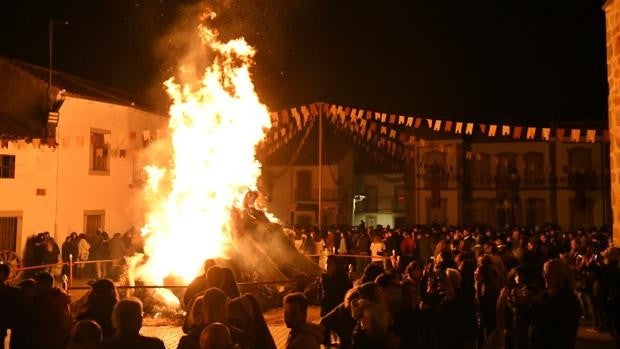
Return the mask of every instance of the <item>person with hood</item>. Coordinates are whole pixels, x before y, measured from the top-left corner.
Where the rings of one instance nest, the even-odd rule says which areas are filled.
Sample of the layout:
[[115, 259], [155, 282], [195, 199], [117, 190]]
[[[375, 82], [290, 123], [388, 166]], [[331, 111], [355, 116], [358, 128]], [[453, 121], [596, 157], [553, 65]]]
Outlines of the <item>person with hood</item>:
[[196, 277], [190, 284], [187, 288], [183, 297], [182, 305], [185, 310], [188, 311], [191, 309], [193, 299], [199, 294], [204, 291], [210, 286], [215, 286], [209, 284], [207, 278], [207, 273], [209, 269], [215, 265], [215, 261], [212, 259], [207, 259], [204, 264], [203, 269], [204, 273]]
[[99, 349], [102, 341], [102, 331], [100, 326], [95, 322], [91, 320], [83, 320], [77, 322], [72, 329], [67, 349]]
[[69, 332], [71, 328], [70, 297], [59, 288], [54, 287], [54, 277], [49, 273], [44, 272], [36, 274], [35, 278], [37, 292], [34, 304], [34, 325], [33, 348], [63, 349], [69, 336]]
[[352, 288], [346, 293], [344, 301], [330, 312], [321, 318], [320, 324], [326, 328], [326, 343], [323, 343], [327, 346], [331, 345], [330, 340], [330, 333], [333, 332], [338, 336], [341, 349], [349, 349], [352, 345], [352, 337], [356, 322], [352, 310], [352, 303], [360, 298], [360, 296], [358, 288]]
[[118, 300], [118, 296], [116, 288], [113, 282], [108, 279], [101, 279], [96, 281], [91, 285], [92, 289], [88, 295], [87, 298], [85, 311], [81, 313], [77, 316], [77, 320], [94, 320], [100, 327], [103, 334], [103, 338], [110, 338], [115, 332], [112, 322], [112, 315], [113, 309]]
[[321, 310], [320, 315], [324, 316], [341, 303], [344, 299], [346, 293], [353, 285], [346, 272], [335, 255], [330, 255], [327, 259], [327, 271], [321, 275], [319, 284], [320, 288], [319, 295]]
[[276, 349], [276, 345], [263, 316], [261, 309], [255, 297], [250, 294], [246, 294], [230, 301], [228, 305], [228, 320], [231, 325], [241, 330], [247, 337], [251, 348], [272, 349]]
[[294, 293], [287, 295], [284, 299], [284, 320], [287, 327], [291, 330], [287, 339], [285, 349], [319, 349], [324, 337], [324, 330], [323, 326], [314, 324], [307, 322], [307, 312], [308, 302], [303, 293]]

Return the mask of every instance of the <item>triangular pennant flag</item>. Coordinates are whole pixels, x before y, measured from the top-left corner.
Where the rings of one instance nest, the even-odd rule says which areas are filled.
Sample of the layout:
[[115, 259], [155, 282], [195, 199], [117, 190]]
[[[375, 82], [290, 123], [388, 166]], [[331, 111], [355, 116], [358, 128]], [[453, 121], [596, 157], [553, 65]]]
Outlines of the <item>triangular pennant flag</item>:
[[461, 122], [456, 122], [455, 128], [455, 132], [456, 134], [460, 134], [462, 133], [462, 129], [463, 123]]
[[466, 151], [465, 156], [467, 160], [471, 160], [472, 159], [472, 155], [473, 155], [471, 151]]
[[392, 129], [391, 128], [389, 135], [389, 137], [394, 139], [395, 137], [396, 139], [396, 130]]
[[433, 126], [434, 131], [439, 131], [441, 130], [441, 126], [442, 120], [435, 120], [434, 127]]
[[586, 141], [590, 143], [594, 143], [596, 138], [596, 130], [587, 130], [586, 133]]
[[381, 122], [384, 123], [386, 122], [387, 118], [387, 113], [382, 113], [381, 116]]
[[390, 114], [389, 118], [389, 122], [390, 124], [394, 124], [396, 121], [396, 115], [394, 114]]
[[111, 142], [111, 135], [110, 133], [106, 133], [104, 135], [103, 134], [104, 144], [109, 145]]
[[529, 127], [527, 128], [526, 139], [531, 140], [535, 139], [536, 129], [535, 127]]
[[433, 127], [433, 120], [431, 119], [426, 119], [428, 127], [428, 128], [432, 129]]
[[[405, 116], [403, 115], [399, 115], [398, 122], [399, 125], [405, 124]], [[408, 126], [410, 126], [409, 124]]]
[[[318, 116], [319, 113], [318, 112], [319, 109], [316, 104], [314, 104], [314, 103], [310, 105], [310, 113], [314, 118], [314, 116]], [[305, 115], [304, 116], [305, 118]]]
[[[302, 124], [301, 123], [302, 121], [301, 116], [295, 107], [291, 109], [291, 114], [293, 117], [295, 121], [295, 125], [296, 125], [298, 129], [301, 129]], [[303, 110], [306, 108], [302, 106], [301, 109], [303, 114]]]
[[8, 148], [9, 144], [9, 140], [5, 138], [1, 138], [3, 139], [0, 139], [0, 148]]
[[521, 126], [515, 126], [513, 136], [514, 139], [519, 139], [521, 138], [521, 134], [523, 129]]
[[479, 124], [480, 130], [482, 134], [486, 134], [486, 126], [488, 125], [484, 124]]
[[381, 113], [377, 112], [374, 112], [374, 116], [375, 120], [380, 120], [381, 118]]
[[474, 124], [472, 123], [467, 123], [466, 125], [465, 134], [470, 135], [474, 134], [473, 133], [473, 130]]
[[502, 136], [510, 136], [510, 126], [504, 125], [502, 127]]
[[96, 148], [95, 150], [95, 154], [97, 158], [102, 158], [103, 156], [103, 148]]
[[124, 149], [119, 149], [119, 157], [121, 158], [125, 158], [126, 156], [126, 150]]
[[407, 117], [406, 126], [411, 127], [413, 125], [414, 119], [413, 117]]
[[387, 130], [386, 126], [381, 126], [380, 130], [380, 134], [382, 135], [387, 134]]
[[281, 121], [282, 125], [287, 125], [289, 122], [289, 115], [288, 110], [282, 110], [281, 113], [282, 119]]
[[564, 141], [564, 137], [565, 131], [564, 129], [558, 128], [556, 131], [556, 139], [558, 142], [562, 142]]
[[38, 149], [40, 148], [41, 141], [42, 140], [38, 138], [34, 138], [33, 140], [32, 138], [32, 142], [33, 148]]
[[453, 122], [448, 120], [448, 121], [445, 122], [445, 126], [444, 131], [447, 132], [451, 132], [452, 124]]
[[579, 129], [572, 129], [571, 132], [571, 141], [574, 142], [579, 142], [580, 140], [581, 130]]
[[493, 137], [496, 135], [497, 125], [490, 125], [489, 127], [489, 131], [488, 136]]
[[416, 118], [414, 127], [417, 128], [419, 128], [421, 126], [422, 120], [421, 118]]
[[541, 131], [543, 140], [548, 141], [549, 141], [550, 137], [550, 128], [542, 128], [542, 130]]
[[329, 113], [328, 114], [333, 117], [337, 115], [337, 109], [338, 107], [336, 105], [332, 104], [329, 109]]

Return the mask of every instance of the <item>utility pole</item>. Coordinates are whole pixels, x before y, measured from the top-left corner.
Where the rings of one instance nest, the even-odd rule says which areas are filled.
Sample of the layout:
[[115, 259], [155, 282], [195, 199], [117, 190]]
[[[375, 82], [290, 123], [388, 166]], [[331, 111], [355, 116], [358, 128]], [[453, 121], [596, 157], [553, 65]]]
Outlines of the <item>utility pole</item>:
[[65, 25], [63, 26], [69, 25], [69, 21], [64, 21], [50, 20], [48, 26], [48, 41], [49, 57], [48, 55], [49, 61], [49, 69], [47, 93], [45, 104], [48, 108], [48, 112], [51, 106], [49, 102], [50, 98], [49, 94], [50, 94], [52, 83], [52, 78], [53, 56], [53, 46], [54, 26], [57, 25]]

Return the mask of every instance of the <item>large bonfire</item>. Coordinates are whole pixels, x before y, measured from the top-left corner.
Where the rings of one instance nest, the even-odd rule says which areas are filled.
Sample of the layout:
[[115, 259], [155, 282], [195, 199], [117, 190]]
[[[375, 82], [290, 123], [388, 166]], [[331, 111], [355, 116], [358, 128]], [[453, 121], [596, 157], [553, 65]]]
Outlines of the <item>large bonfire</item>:
[[[261, 165], [256, 159], [256, 147], [263, 139], [271, 126], [268, 110], [259, 100], [251, 79], [250, 69], [255, 50], [241, 38], [222, 43], [217, 31], [202, 24], [197, 27], [204, 48], [198, 51], [210, 56], [209, 63], [196, 79], [186, 79], [193, 74], [191, 67], [181, 66], [178, 73], [183, 79], [171, 78], [164, 83], [173, 102], [170, 108], [169, 140], [163, 143], [170, 146], [157, 148], [157, 160], [144, 167], [148, 177], [143, 196], [147, 205], [146, 222], [141, 231], [145, 241], [144, 255], [130, 260], [130, 279], [139, 279], [146, 284], [161, 285], [170, 276], [187, 285], [201, 271], [206, 258], [223, 258], [232, 260], [238, 274], [244, 274], [247, 280], [278, 280], [317, 275], [318, 267], [296, 251], [279, 225], [270, 222], [266, 214], [255, 206], [257, 181], [261, 173]], [[161, 289], [158, 294], [169, 307], [179, 301], [169, 292]], [[202, 19], [203, 24], [214, 18], [216, 14], [209, 12]]]
[[[171, 139], [172, 157], [167, 167], [151, 165], [145, 167], [148, 177], [145, 195], [148, 206], [146, 224], [142, 229], [148, 261], [137, 270], [137, 276], [146, 282], [160, 284], [167, 276], [174, 275], [188, 283], [199, 273], [205, 259], [227, 256], [232, 244], [231, 210], [235, 208], [242, 209], [245, 195], [250, 190], [255, 190], [257, 180], [261, 173], [260, 164], [255, 157], [255, 147], [264, 137], [266, 132], [271, 126], [268, 110], [260, 101], [254, 89], [250, 74], [250, 68], [255, 50], [242, 39], [220, 42], [217, 31], [200, 24], [198, 28], [203, 43], [212, 57], [212, 64], [206, 67], [199, 81], [177, 82], [173, 77], [164, 83], [173, 101], [171, 106], [169, 127]], [[209, 12], [204, 19], [211, 19], [216, 15]]]

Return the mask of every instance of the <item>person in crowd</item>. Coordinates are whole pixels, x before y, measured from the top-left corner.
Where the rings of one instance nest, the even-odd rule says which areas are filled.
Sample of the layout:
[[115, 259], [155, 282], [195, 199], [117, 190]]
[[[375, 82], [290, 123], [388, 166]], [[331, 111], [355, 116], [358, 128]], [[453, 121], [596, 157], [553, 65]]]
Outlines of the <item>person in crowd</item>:
[[231, 325], [241, 330], [246, 336], [251, 348], [271, 349], [275, 349], [276, 345], [263, 316], [261, 309], [255, 297], [250, 294], [246, 294], [230, 301], [228, 305], [228, 318]]
[[86, 237], [86, 234], [80, 234], [78, 237], [78, 244], [77, 242], [78, 250], [78, 262], [81, 262], [77, 266], [77, 277], [86, 277], [86, 263], [90, 257], [90, 250], [91, 246]]
[[[359, 255], [366, 256], [370, 255], [370, 247], [371, 243], [370, 238], [368, 234], [365, 230], [358, 229], [358, 237], [356, 241], [355, 249], [355, 253]], [[368, 264], [369, 262], [368, 258], [360, 257], [357, 261], [358, 274], [362, 272]]]
[[339, 340], [339, 348], [344, 349], [348, 349], [352, 347], [352, 337], [356, 322], [352, 309], [352, 303], [360, 298], [359, 290], [355, 287], [348, 290], [345, 296], [344, 301], [326, 315], [321, 318], [320, 323], [326, 330], [324, 345], [331, 346], [331, 332], [335, 333]]
[[[200, 306], [200, 316], [199, 321], [197, 316], [193, 317], [194, 325], [188, 333], [180, 339], [178, 349], [198, 349], [200, 346], [200, 338], [202, 330], [207, 326], [213, 323], [221, 323], [225, 324], [229, 331], [234, 342], [239, 345], [241, 349], [251, 348], [247, 338], [241, 330], [228, 323], [228, 304], [229, 300], [226, 294], [220, 288], [211, 287], [205, 291], [202, 297], [202, 301], [197, 304], [195, 303], [193, 307]], [[196, 309], [191, 311], [196, 316]]]
[[229, 329], [225, 324], [215, 322], [209, 325], [202, 331], [200, 339], [200, 349], [235, 349], [240, 348], [233, 343]]
[[221, 289], [222, 289], [231, 300], [240, 296], [240, 292], [232, 269], [228, 267], [222, 268], [224, 277], [224, 281]]
[[193, 280], [187, 288], [183, 297], [182, 305], [185, 310], [190, 310], [192, 299], [198, 294], [205, 291], [209, 286], [207, 279], [207, 273], [209, 269], [215, 265], [215, 261], [212, 259], [207, 259], [205, 262], [203, 267], [204, 273]]
[[532, 349], [553, 348], [574, 348], [575, 346], [580, 315], [579, 303], [574, 292], [574, 286], [569, 267], [559, 259], [554, 259], [544, 263], [543, 272], [546, 288], [540, 297], [536, 297], [531, 291], [525, 290], [526, 296], [532, 299], [534, 310], [532, 334]]
[[115, 233], [108, 243], [109, 258], [113, 260], [112, 267], [118, 266], [122, 264], [126, 255], [128, 249], [125, 244], [121, 237], [121, 233]]
[[381, 265], [377, 264], [370, 264], [368, 265], [367, 265], [363, 272], [362, 277], [355, 282], [356, 285], [359, 286], [365, 283], [373, 281], [383, 272], [383, 268]]
[[[189, 334], [195, 329], [202, 330], [204, 327], [204, 323], [202, 314], [202, 310], [203, 296], [198, 296], [194, 298], [194, 299], [189, 311], [186, 314], [183, 325], [182, 329], [184, 333]], [[198, 335], [194, 332], [194, 336]]]
[[474, 274], [475, 280], [476, 299], [479, 309], [480, 328], [479, 341], [480, 347], [484, 343], [485, 339], [496, 329], [496, 308], [497, 300], [501, 291], [500, 278], [492, 264], [490, 256], [485, 255], [479, 258], [479, 264]]
[[321, 316], [324, 316], [341, 303], [344, 299], [346, 293], [352, 286], [352, 282], [348, 277], [346, 271], [342, 266], [336, 255], [330, 255], [327, 259], [327, 271], [321, 275], [319, 286], [319, 299], [321, 307]]
[[61, 274], [66, 275], [70, 275], [69, 268], [69, 262], [72, 257], [75, 262], [78, 256], [77, 239], [77, 233], [73, 232], [67, 236], [61, 247], [61, 253], [63, 265]]
[[305, 296], [301, 293], [293, 293], [288, 295], [284, 299], [284, 320], [286, 325], [290, 330], [286, 343], [286, 349], [319, 349], [323, 341], [324, 329], [321, 325], [318, 325], [307, 322], [307, 312], [308, 302]]
[[371, 301], [360, 299], [356, 308], [356, 317], [357, 323], [353, 333], [352, 344], [352, 349], [368, 349], [377, 348], [394, 349], [399, 348], [400, 342], [400, 338], [389, 330], [390, 325], [388, 319], [380, 314], [379, 305]]
[[36, 287], [36, 280], [28, 278], [21, 281], [18, 286], [18, 294], [15, 305], [15, 312], [12, 320], [11, 335], [9, 346], [9, 348], [14, 349], [32, 348], [32, 344], [34, 335], [35, 327], [34, 316], [33, 318], [35, 300], [37, 292]]
[[384, 266], [383, 264], [384, 258], [383, 258], [386, 248], [385, 244], [382, 240], [380, 235], [376, 234], [373, 238], [371, 244], [370, 243], [370, 248], [372, 259], [371, 259], [373, 264], [378, 264], [382, 266]]
[[396, 333], [400, 338], [401, 348], [407, 348], [414, 349], [421, 348], [421, 333], [422, 323], [421, 311], [419, 306], [421, 301], [421, 296], [419, 283], [411, 279], [406, 279], [401, 283], [402, 299], [402, 306], [399, 312], [394, 319], [394, 328]]
[[71, 327], [70, 297], [62, 290], [54, 286], [54, 278], [50, 273], [42, 272], [35, 275], [36, 287], [36, 294], [33, 309], [34, 324], [33, 343], [33, 347], [38, 348], [63, 349], [68, 338]]
[[8, 264], [0, 263], [0, 309], [2, 309], [0, 312], [0, 343], [4, 343], [4, 342], [8, 329], [13, 327], [13, 321], [16, 315], [16, 310], [15, 306], [18, 296], [18, 289], [8, 284], [8, 279], [11, 271]]
[[93, 320], [100, 326], [104, 338], [108, 338], [115, 334], [115, 330], [112, 323], [112, 313], [115, 305], [118, 301], [118, 296], [116, 288], [113, 282], [108, 279], [101, 279], [96, 281], [91, 285], [91, 289], [87, 298], [85, 311], [81, 313], [77, 316], [77, 320]]
[[89, 320], [80, 320], [72, 328], [67, 349], [100, 349], [102, 338], [102, 329], [95, 321]]
[[142, 324], [143, 319], [142, 310], [143, 310], [141, 301], [135, 298], [129, 298], [118, 301], [114, 307], [112, 316], [112, 320], [116, 333], [111, 337], [103, 341], [102, 349], [165, 349], [164, 343], [160, 339], [156, 338], [143, 336], [139, 334]]

